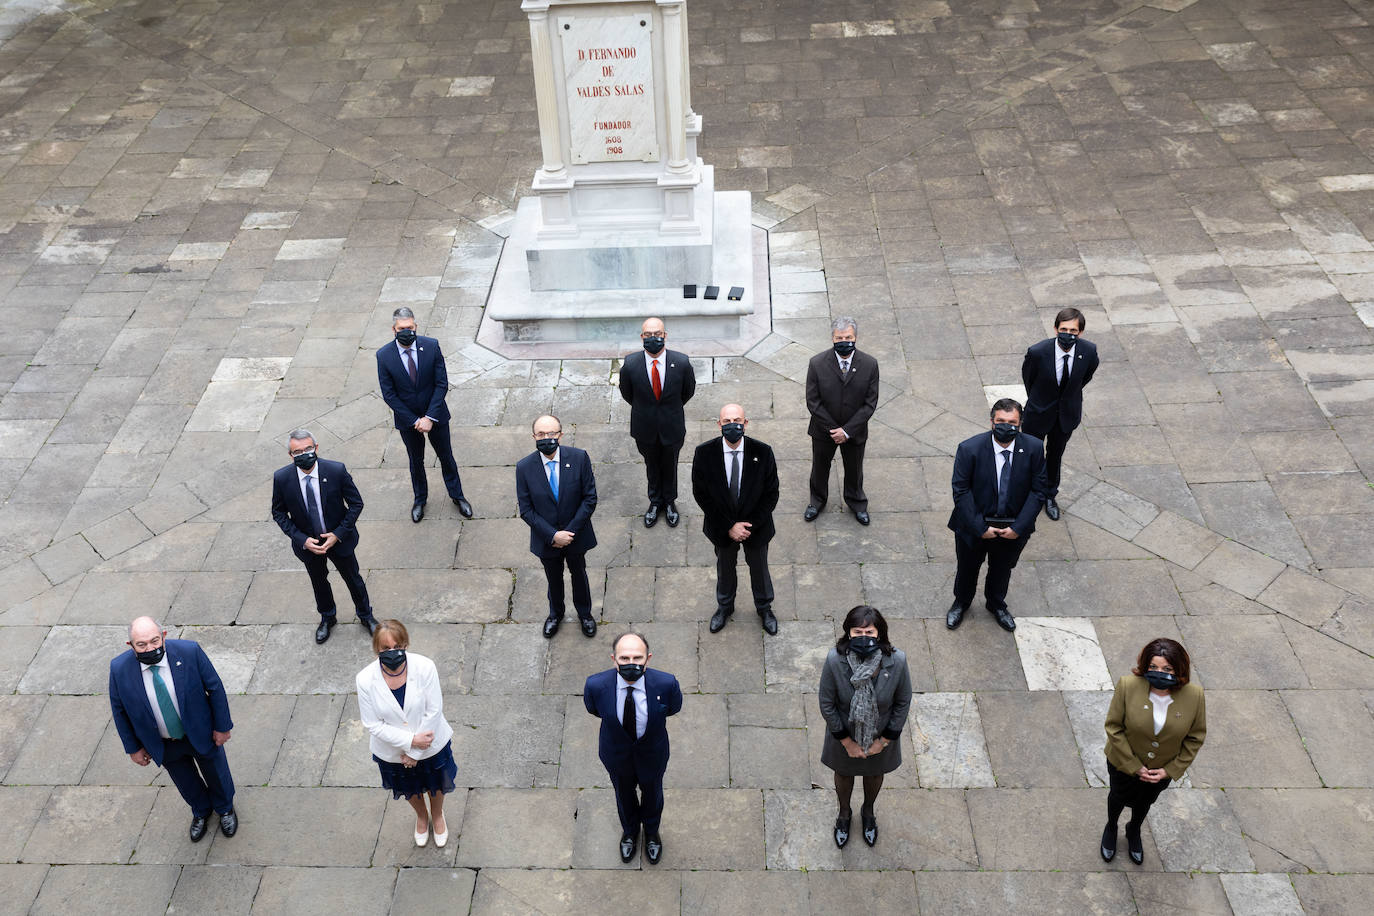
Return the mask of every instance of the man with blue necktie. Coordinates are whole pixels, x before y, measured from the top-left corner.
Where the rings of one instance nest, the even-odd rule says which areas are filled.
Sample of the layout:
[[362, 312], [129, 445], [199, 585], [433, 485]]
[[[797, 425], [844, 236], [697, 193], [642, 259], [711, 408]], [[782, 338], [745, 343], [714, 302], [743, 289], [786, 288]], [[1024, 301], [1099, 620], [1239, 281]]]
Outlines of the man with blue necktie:
[[130, 623], [128, 649], [110, 662], [109, 693], [114, 725], [127, 755], [140, 767], [154, 763], [165, 768], [193, 815], [188, 837], [196, 843], [206, 835], [210, 812], [218, 812], [220, 832], [231, 838], [239, 824], [233, 805], [234, 787], [223, 745], [231, 738], [232, 723], [225, 688], [203, 649], [194, 640], [166, 640], [166, 633], [152, 617], [142, 616]]
[[545, 414], [531, 424], [537, 451], [523, 458], [516, 464], [516, 486], [519, 515], [530, 528], [530, 551], [541, 560], [546, 575], [549, 615], [543, 626], [543, 635], [549, 639], [556, 633], [565, 613], [563, 568], [566, 564], [572, 581], [573, 600], [582, 631], [587, 638], [595, 636], [597, 624], [592, 614], [592, 602], [586, 566], [586, 553], [598, 544], [590, 518], [597, 504], [596, 486], [590, 459], [585, 451], [561, 444], [561, 423], [557, 417]]
[[412, 521], [418, 523], [423, 519], [428, 493], [427, 471], [425, 465], [425, 436], [429, 439], [439, 463], [447, 492], [463, 517], [471, 519], [474, 510], [464, 496], [460, 475], [452, 450], [449, 421], [451, 417], [445, 401], [448, 390], [446, 363], [437, 339], [418, 335], [414, 312], [406, 306], [393, 311], [393, 339], [376, 352], [379, 386], [384, 401], [393, 411], [395, 425], [407, 450], [413, 492]]

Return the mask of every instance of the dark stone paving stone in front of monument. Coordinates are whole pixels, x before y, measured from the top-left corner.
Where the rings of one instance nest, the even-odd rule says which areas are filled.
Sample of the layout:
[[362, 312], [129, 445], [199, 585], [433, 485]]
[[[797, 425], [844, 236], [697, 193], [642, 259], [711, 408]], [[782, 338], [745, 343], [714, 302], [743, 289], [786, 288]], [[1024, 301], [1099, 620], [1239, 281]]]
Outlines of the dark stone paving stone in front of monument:
[[937, 872], [917, 875], [917, 897], [922, 912], [959, 912], [979, 910], [995, 911], [1007, 908], [1028, 909], [1055, 916], [1071, 916], [1085, 912], [1126, 916], [1138, 912], [1126, 873], [999, 871]]
[[[239, 830], [232, 839], [216, 833], [208, 860], [209, 864], [282, 866], [351, 866], [363, 868], [370, 864], [377, 839], [376, 830], [357, 830], [358, 823], [381, 823], [388, 793], [379, 788], [269, 788], [244, 786], [236, 791], [235, 806], [240, 822]], [[316, 836], [329, 836], [329, 843], [302, 844], [293, 825], [299, 821], [302, 810], [310, 810]]]
[[179, 871], [175, 865], [141, 865], [122, 866], [98, 864], [94, 865], [56, 865], [50, 868], [29, 913], [59, 916], [88, 909], [92, 900], [100, 900], [102, 909], [119, 912], [163, 908], [171, 900]]

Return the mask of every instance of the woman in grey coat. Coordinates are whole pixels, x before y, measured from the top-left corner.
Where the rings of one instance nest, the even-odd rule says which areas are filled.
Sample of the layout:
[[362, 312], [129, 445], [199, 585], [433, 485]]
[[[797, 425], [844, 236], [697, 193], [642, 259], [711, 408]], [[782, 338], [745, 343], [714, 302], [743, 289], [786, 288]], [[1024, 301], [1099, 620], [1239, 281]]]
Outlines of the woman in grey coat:
[[848, 843], [852, 813], [850, 803], [856, 776], [863, 779], [864, 802], [860, 812], [864, 840], [871, 848], [879, 837], [874, 808], [885, 775], [901, 765], [900, 737], [911, 705], [912, 689], [905, 653], [889, 644], [887, 623], [877, 608], [861, 605], [850, 610], [843, 623], [843, 634], [825, 660], [819, 690], [819, 705], [828, 727], [821, 760], [833, 770], [839, 810], [834, 829], [834, 840], [841, 849]]

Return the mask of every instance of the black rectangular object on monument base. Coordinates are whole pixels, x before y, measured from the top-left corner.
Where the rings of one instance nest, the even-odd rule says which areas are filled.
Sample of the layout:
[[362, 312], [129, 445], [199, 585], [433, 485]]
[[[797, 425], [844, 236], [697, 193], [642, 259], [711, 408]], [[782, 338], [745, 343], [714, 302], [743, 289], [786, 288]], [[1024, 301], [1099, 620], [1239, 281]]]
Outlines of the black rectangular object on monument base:
[[744, 287], [735, 286], [730, 288], [727, 298], [731, 301], [741, 301], [744, 291]]
[[684, 284], [683, 289], [683, 296], [688, 299], [697, 297], [697, 284]]
[[719, 286], [708, 286], [705, 290], [703, 298], [713, 300], [718, 298], [719, 292]]

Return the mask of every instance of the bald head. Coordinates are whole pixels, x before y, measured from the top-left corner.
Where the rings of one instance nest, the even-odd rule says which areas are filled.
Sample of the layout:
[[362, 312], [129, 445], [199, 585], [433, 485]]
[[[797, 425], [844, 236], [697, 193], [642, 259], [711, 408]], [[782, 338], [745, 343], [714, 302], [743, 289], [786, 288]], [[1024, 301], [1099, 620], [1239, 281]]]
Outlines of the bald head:
[[645, 337], [654, 336], [666, 338], [666, 327], [663, 321], [656, 317], [650, 317], [644, 321], [641, 327], [641, 337]]
[[131, 642], [141, 639], [146, 640], [151, 636], [163, 634], [163, 630], [160, 624], [150, 616], [141, 616], [132, 621], [129, 627], [129, 638]]
[[613, 645], [613, 657], [617, 665], [626, 664], [646, 664], [650, 656], [646, 639], [636, 633], [628, 632], [618, 637]]

